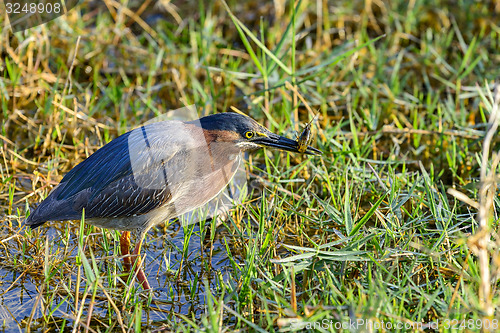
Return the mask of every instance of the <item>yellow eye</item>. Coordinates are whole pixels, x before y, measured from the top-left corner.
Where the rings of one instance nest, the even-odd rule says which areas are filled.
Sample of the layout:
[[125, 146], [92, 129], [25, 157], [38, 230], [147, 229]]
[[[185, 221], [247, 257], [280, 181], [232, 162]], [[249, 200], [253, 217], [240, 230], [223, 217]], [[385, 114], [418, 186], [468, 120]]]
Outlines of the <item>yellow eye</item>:
[[252, 131], [248, 131], [245, 133], [245, 137], [248, 139], [250, 139], [254, 137], [255, 133]]

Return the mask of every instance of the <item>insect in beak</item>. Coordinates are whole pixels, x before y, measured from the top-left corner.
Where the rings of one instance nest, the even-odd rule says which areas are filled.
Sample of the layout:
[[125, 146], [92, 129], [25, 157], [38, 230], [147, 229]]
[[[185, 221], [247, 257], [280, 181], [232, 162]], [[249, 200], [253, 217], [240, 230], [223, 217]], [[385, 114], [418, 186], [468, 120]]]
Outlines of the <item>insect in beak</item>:
[[306, 125], [304, 129], [300, 135], [297, 139], [298, 148], [297, 149], [300, 153], [304, 153], [306, 151], [312, 140], [311, 126], [313, 121], [315, 120], [318, 114], [316, 114], [312, 120]]

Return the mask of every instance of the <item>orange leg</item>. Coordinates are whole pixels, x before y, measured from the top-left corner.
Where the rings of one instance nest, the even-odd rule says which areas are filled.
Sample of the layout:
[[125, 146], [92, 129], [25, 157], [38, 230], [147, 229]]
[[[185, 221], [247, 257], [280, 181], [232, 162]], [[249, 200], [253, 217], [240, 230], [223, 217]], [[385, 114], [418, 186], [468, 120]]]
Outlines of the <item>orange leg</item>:
[[135, 255], [135, 263], [134, 267], [136, 274], [137, 279], [138, 281], [141, 285], [144, 290], [150, 290], [151, 288], [144, 272], [142, 269], [142, 264], [140, 254], [140, 252], [142, 244], [142, 238], [136, 246], [132, 254], [133, 258]]
[[[122, 256], [130, 255], [129, 254], [130, 240], [130, 232], [128, 231], [124, 231], [121, 236], [120, 239], [120, 247]], [[130, 257], [124, 257], [123, 260], [125, 269], [129, 272], [130, 271], [132, 266], [132, 262]]]

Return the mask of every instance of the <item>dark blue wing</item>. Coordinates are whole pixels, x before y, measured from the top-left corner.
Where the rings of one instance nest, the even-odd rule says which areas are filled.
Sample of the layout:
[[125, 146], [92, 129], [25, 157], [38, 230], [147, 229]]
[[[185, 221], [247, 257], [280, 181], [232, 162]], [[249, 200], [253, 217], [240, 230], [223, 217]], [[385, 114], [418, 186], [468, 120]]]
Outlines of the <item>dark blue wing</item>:
[[67, 199], [77, 193], [89, 188], [92, 188], [95, 193], [121, 178], [126, 176], [132, 173], [128, 145], [128, 139], [131, 131], [122, 135], [108, 143], [75, 167], [65, 175], [60, 184], [62, 188], [57, 194], [57, 200], [62, 200]]
[[[39, 206], [35, 209], [25, 223], [34, 227], [51, 220], [59, 220], [80, 219], [84, 207], [86, 218], [125, 217], [144, 214], [167, 203], [171, 198], [165, 174], [166, 162], [162, 159], [160, 164], [158, 158], [149, 158], [157, 156], [168, 160], [176, 151], [169, 152], [169, 147], [160, 142], [164, 137], [168, 127], [153, 124], [125, 134], [108, 143], [75, 167], [64, 177], [60, 183]], [[135, 167], [139, 163], [140, 168], [135, 170], [131, 162], [131, 150], [135, 160]], [[155, 149], [149, 149], [152, 141]], [[147, 186], [153, 181], [155, 186]]]

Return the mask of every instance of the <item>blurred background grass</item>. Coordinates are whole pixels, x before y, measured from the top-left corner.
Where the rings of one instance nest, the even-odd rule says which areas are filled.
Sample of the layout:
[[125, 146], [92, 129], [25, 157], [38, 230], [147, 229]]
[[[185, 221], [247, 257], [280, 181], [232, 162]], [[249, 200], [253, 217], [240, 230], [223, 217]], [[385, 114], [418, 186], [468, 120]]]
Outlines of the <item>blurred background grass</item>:
[[[487, 97], [500, 73], [500, 1], [487, 1], [275, 1], [262, 4], [252, 1], [228, 1], [229, 13], [223, 2], [119, 1], [85, 1], [62, 18], [13, 35], [0, 17], [1, 192], [1, 211], [0, 294], [5, 331], [19, 328], [37, 330], [80, 328], [98, 331], [156, 330], [242, 330], [259, 331], [295, 330], [324, 319], [340, 323], [357, 319], [412, 324], [437, 320], [474, 320], [484, 318], [484, 305], [478, 297], [480, 279], [471, 236], [476, 232], [475, 210], [445, 193], [453, 187], [476, 200], [482, 142], [493, 102]], [[66, 172], [113, 138], [156, 116], [195, 103], [200, 115], [226, 111], [233, 105], [272, 129], [293, 139], [317, 110], [314, 145], [325, 152], [321, 158], [309, 158], [273, 152], [251, 154], [247, 165], [254, 195], [223, 217], [184, 229], [175, 221], [150, 233], [145, 247], [150, 279], [155, 279], [153, 295], [146, 296], [122, 274], [116, 233], [68, 222], [50, 224], [30, 233], [21, 226], [29, 208], [44, 199]], [[497, 237], [490, 243], [493, 305], [497, 304]], [[493, 149], [499, 149], [499, 140], [494, 138]], [[491, 227], [496, 231], [497, 221], [492, 218]], [[333, 325], [321, 329], [337, 332]], [[288, 89], [287, 81], [298, 89]]]

